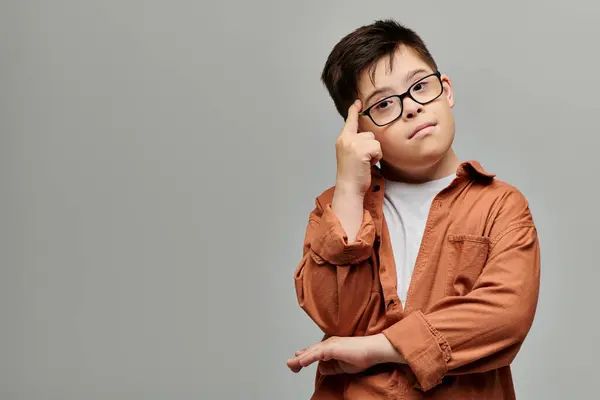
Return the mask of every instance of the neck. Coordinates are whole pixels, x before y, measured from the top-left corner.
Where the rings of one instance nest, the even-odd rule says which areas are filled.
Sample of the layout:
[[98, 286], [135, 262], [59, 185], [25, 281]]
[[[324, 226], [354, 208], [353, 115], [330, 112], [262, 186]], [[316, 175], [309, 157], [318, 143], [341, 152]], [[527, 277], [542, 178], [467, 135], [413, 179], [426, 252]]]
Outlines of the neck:
[[397, 181], [409, 183], [422, 183], [444, 178], [456, 172], [460, 164], [460, 160], [451, 148], [442, 158], [433, 164], [412, 168], [398, 168], [382, 160], [381, 167], [382, 174], [385, 178], [393, 181]]

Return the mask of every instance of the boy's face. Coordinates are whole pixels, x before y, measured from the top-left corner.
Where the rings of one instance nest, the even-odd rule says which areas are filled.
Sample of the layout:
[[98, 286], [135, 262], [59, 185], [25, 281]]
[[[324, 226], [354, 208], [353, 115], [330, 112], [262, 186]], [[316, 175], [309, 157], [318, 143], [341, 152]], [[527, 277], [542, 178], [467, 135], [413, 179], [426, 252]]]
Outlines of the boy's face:
[[[424, 105], [420, 104], [407, 96], [403, 98], [400, 117], [385, 126], [378, 126], [367, 116], [360, 116], [359, 121], [359, 131], [371, 131], [382, 146], [383, 162], [401, 170], [417, 169], [427, 167], [441, 160], [452, 146], [455, 131], [453, 115], [451, 109], [454, 105], [453, 93], [451, 83], [447, 76], [441, 75], [441, 88], [439, 84], [440, 80], [436, 76], [413, 87], [411, 93], [422, 102], [441, 93], [436, 99]], [[359, 96], [364, 110], [389, 96], [403, 94], [417, 81], [435, 72], [415, 53], [410, 48], [400, 47], [394, 54], [393, 67], [390, 72], [388, 57], [384, 57], [374, 65], [374, 78], [372, 83], [367, 69], [360, 75], [358, 83]], [[400, 109], [398, 98], [379, 103], [371, 112], [379, 125], [386, 121], [378, 120], [377, 116], [386, 118], [397, 117]], [[416, 130], [425, 125], [432, 125], [421, 130]], [[426, 93], [433, 90], [430, 96]]]

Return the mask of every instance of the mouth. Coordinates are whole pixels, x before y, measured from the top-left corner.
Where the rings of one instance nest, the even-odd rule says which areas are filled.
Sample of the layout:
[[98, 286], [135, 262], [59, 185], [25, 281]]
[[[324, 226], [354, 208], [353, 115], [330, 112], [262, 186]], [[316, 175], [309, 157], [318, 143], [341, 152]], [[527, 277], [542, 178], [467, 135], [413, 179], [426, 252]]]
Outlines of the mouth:
[[418, 136], [426, 135], [426, 134], [430, 133], [432, 127], [435, 127], [436, 124], [432, 123], [424, 123], [415, 128], [408, 137], [409, 140], [414, 138]]

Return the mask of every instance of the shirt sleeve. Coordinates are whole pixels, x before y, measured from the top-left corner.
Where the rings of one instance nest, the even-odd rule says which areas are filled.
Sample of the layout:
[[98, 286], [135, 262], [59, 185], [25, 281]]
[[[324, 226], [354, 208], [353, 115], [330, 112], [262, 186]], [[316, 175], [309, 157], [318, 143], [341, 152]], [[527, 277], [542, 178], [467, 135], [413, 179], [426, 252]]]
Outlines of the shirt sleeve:
[[372, 266], [369, 260], [372, 254], [376, 233], [375, 224], [369, 212], [364, 210], [361, 226], [354, 242], [348, 244], [348, 238], [330, 204], [323, 206], [317, 201], [316, 206], [310, 214], [305, 236], [302, 259], [295, 272], [295, 285], [297, 297], [300, 306], [319, 327], [328, 335], [343, 336], [350, 336], [354, 330], [367, 305], [371, 293], [372, 277]]

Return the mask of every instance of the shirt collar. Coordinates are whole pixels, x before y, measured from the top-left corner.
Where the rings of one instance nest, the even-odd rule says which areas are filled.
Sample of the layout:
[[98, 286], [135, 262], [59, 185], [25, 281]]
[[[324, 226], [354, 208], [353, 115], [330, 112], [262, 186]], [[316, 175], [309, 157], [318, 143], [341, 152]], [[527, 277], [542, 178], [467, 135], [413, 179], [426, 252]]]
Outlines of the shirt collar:
[[[456, 174], [458, 178], [464, 178], [462, 177], [471, 178], [477, 180], [489, 180], [493, 179], [496, 175], [487, 172], [478, 161], [474, 160], [470, 160], [461, 163], [456, 170]], [[378, 166], [374, 166], [372, 169], [373, 174], [378, 178], [378, 181], [383, 178], [380, 168]]]
[[477, 160], [470, 160], [464, 162], [460, 164], [457, 170], [457, 176], [461, 177], [463, 176], [470, 177], [476, 179], [491, 180], [497, 175], [488, 173]]

